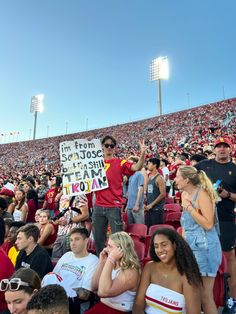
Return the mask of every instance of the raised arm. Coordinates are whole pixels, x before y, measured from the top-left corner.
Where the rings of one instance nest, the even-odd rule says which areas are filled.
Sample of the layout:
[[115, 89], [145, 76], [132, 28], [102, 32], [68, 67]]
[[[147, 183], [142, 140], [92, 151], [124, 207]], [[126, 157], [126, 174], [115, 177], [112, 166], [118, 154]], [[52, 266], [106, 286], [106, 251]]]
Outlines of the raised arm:
[[117, 276], [112, 280], [112, 271], [117, 263], [121, 258], [123, 253], [119, 248], [115, 248], [109, 255], [107, 259], [103, 269], [99, 280], [98, 291], [98, 295], [101, 297], [111, 297], [116, 296], [128, 290], [134, 290], [138, 283], [139, 277], [138, 270], [134, 269], [130, 269], [120, 270]]
[[140, 156], [138, 162], [132, 165], [131, 168], [132, 171], [138, 171], [142, 169], [145, 159], [145, 157], [146, 151], [148, 147], [145, 144], [143, 139], [142, 143], [141, 141], [139, 142], [140, 148]]
[[94, 292], [98, 290], [99, 280], [103, 269], [107, 259], [107, 250], [105, 247], [100, 254], [99, 257], [99, 262], [96, 269], [94, 274], [92, 278], [92, 280], [91, 287]]

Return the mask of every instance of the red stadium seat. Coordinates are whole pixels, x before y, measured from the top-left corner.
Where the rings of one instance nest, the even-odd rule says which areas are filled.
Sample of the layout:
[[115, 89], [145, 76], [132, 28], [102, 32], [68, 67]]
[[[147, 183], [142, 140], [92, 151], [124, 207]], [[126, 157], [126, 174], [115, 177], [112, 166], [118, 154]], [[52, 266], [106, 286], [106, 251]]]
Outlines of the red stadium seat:
[[147, 235], [145, 239], [145, 257], [150, 257], [149, 251], [150, 249], [151, 235]]
[[133, 242], [138, 241], [139, 242], [143, 242], [144, 244], [145, 238], [144, 237], [140, 237], [140, 235], [136, 234], [129, 233], [130, 237], [132, 238]]
[[134, 241], [134, 247], [137, 254], [141, 263], [142, 263], [143, 260], [145, 256], [145, 244], [139, 241]]
[[180, 212], [181, 210], [181, 205], [176, 203], [172, 203], [174, 204], [165, 204], [164, 207], [164, 211], [173, 212]]
[[166, 218], [169, 213], [172, 212], [181, 212], [181, 205], [176, 203], [172, 204], [165, 204], [164, 207], [164, 222], [168, 219]]
[[165, 216], [165, 221], [164, 219], [165, 224], [172, 225], [176, 230], [178, 230], [176, 229], [180, 227], [180, 224], [181, 212], [167, 212]]
[[173, 204], [174, 202], [174, 198], [167, 195], [165, 199], [165, 204]]
[[127, 231], [128, 223], [128, 217], [126, 212], [124, 210], [122, 213], [122, 217], [123, 223], [124, 231]]
[[176, 229], [171, 225], [165, 224], [155, 224], [157, 225], [153, 225], [149, 228], [148, 235], [152, 235], [156, 229], [165, 228], [170, 228], [174, 230]]
[[87, 245], [88, 252], [95, 254], [96, 254], [96, 248], [94, 240], [92, 238], [88, 238], [88, 247]]
[[127, 226], [127, 228], [126, 232], [130, 234], [138, 235], [140, 238], [141, 239], [146, 237], [147, 233], [147, 226], [144, 224], [131, 224]]
[[222, 254], [222, 261], [217, 273], [217, 277], [216, 275], [213, 291], [214, 297], [215, 302], [217, 307], [223, 307], [225, 302], [227, 287], [227, 280], [228, 276], [227, 271], [227, 262], [226, 258], [224, 254]]

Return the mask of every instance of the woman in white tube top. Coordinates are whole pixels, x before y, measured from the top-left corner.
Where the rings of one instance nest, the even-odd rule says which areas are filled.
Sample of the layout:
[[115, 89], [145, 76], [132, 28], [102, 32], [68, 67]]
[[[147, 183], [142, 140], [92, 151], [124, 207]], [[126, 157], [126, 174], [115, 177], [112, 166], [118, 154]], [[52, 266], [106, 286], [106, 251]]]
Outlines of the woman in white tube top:
[[133, 314], [184, 314], [201, 314], [200, 293], [200, 289], [202, 285], [202, 281], [200, 272], [194, 256], [187, 242], [175, 231], [169, 228], [163, 228], [155, 231], [152, 237], [150, 247], [150, 254], [152, 261], [146, 264], [142, 273], [141, 279], [133, 309]]
[[15, 221], [21, 221], [26, 222], [27, 217], [28, 213], [28, 206], [26, 202], [26, 193], [23, 191], [25, 190], [17, 190], [15, 193], [15, 200], [9, 205], [8, 212], [10, 212], [13, 216]]
[[102, 313], [117, 314], [126, 312], [127, 313], [131, 313], [140, 277], [140, 267], [138, 258], [134, 248], [133, 242], [130, 236], [124, 232], [117, 232], [110, 236], [107, 247], [100, 253], [98, 266], [92, 280], [92, 287], [93, 291], [97, 291], [101, 299], [96, 305], [86, 312], [86, 314], [95, 314]]

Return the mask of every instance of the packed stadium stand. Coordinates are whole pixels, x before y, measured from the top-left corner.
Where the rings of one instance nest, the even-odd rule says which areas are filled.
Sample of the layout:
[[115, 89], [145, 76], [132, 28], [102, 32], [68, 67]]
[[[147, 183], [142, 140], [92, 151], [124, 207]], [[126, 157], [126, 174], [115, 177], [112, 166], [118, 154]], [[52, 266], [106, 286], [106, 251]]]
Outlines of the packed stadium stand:
[[55, 172], [59, 171], [59, 143], [63, 141], [79, 138], [101, 138], [108, 134], [114, 136], [118, 143], [117, 151], [117, 156], [122, 157], [126, 157], [132, 154], [138, 154], [138, 141], [144, 139], [150, 148], [149, 152], [149, 156], [171, 152], [175, 153], [184, 150], [188, 151], [191, 154], [196, 152], [198, 148], [211, 149], [210, 145], [212, 144], [215, 138], [221, 135], [227, 135], [231, 140], [234, 145], [233, 150], [233, 154], [235, 154], [236, 144], [236, 97], [218, 102], [205, 105], [186, 110], [142, 120], [89, 131], [30, 141], [19, 142], [0, 145], [0, 179], [12, 177], [18, 173], [30, 174], [33, 175], [37, 172], [45, 171], [46, 170]]

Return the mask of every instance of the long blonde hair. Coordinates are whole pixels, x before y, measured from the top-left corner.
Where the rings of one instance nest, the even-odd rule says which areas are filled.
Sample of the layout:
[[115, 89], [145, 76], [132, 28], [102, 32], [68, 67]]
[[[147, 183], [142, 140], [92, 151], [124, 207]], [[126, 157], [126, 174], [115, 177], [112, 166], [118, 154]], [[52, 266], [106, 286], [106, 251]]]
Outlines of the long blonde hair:
[[206, 191], [212, 201], [216, 203], [217, 202], [219, 198], [217, 192], [214, 190], [212, 182], [210, 180], [206, 174], [203, 170], [198, 170], [195, 168], [191, 166], [181, 166], [179, 169], [180, 172], [182, 177], [185, 179], [189, 179], [189, 182], [195, 186], [199, 186], [200, 187], [205, 191]]
[[110, 235], [110, 239], [114, 242], [116, 246], [121, 248], [123, 253], [123, 255], [120, 261], [120, 266], [122, 270], [129, 269], [135, 269], [139, 270], [140, 268], [140, 264], [139, 259], [136, 252], [134, 248], [134, 243], [131, 237], [125, 232], [121, 231]]

